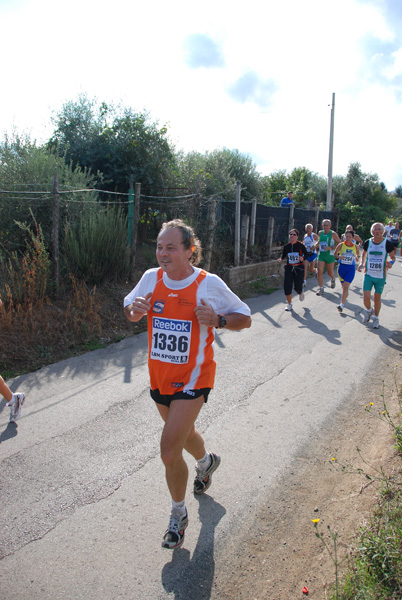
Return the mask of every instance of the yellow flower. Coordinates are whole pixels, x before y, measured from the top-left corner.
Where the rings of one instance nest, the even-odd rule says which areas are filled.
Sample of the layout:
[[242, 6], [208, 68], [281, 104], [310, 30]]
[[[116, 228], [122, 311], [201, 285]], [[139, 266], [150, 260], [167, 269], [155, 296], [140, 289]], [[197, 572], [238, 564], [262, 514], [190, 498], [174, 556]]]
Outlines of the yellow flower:
[[371, 407], [372, 406], [375, 404], [372, 402], [369, 403]]
[[315, 524], [319, 522], [321, 520], [319, 519], [314, 519], [311, 521]]
[[331, 460], [331, 461], [335, 462], [333, 461], [336, 461], [336, 458], [332, 457]]

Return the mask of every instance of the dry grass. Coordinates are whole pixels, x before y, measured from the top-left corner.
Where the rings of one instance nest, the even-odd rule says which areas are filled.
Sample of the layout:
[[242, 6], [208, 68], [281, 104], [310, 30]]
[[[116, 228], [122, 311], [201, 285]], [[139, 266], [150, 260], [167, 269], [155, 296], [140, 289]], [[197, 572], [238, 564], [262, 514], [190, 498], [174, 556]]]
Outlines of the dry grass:
[[34, 303], [30, 302], [22, 304], [13, 302], [11, 297], [3, 298], [4, 303], [0, 308], [0, 337], [2, 341], [0, 348], [0, 371], [5, 378], [26, 372], [33, 371], [45, 365], [107, 345], [144, 330], [147, 323], [134, 324], [127, 321], [122, 308], [123, 298], [131, 288], [130, 284], [100, 288], [88, 288], [85, 283], [72, 279], [72, 286], [66, 294], [55, 300], [47, 298]]

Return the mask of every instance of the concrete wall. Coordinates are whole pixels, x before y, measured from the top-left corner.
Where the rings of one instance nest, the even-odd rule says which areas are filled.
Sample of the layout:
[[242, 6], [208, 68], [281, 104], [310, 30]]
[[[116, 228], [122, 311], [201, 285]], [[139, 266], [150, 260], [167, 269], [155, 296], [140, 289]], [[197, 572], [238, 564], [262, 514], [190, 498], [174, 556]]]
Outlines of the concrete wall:
[[227, 270], [223, 278], [229, 287], [232, 287], [241, 283], [257, 280], [262, 277], [270, 276], [270, 275], [283, 273], [283, 264], [277, 262], [277, 259], [274, 260], [236, 267], [233, 267]]

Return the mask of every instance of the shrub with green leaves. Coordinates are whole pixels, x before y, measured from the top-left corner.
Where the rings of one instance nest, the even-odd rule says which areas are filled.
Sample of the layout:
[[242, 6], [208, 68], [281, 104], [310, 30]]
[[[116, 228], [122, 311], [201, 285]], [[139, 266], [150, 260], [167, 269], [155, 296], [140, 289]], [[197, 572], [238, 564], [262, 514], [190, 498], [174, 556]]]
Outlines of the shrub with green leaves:
[[86, 211], [82, 216], [76, 228], [68, 224], [66, 228], [64, 248], [64, 256], [67, 270], [78, 278], [84, 280], [88, 283], [99, 284], [105, 281], [123, 279], [129, 274], [130, 266], [130, 254], [127, 242], [127, 219], [120, 208], [100, 208], [96, 210]]

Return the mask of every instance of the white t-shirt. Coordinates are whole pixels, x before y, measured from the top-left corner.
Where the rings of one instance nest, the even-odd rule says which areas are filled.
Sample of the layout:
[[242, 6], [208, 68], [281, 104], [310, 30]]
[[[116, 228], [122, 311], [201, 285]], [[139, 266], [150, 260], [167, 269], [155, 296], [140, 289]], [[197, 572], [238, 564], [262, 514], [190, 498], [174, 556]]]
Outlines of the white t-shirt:
[[[250, 316], [251, 314], [250, 308], [234, 294], [222, 279], [215, 274], [207, 273], [206, 280], [206, 296], [204, 299], [213, 309], [218, 314], [223, 314], [238, 313]], [[128, 295], [124, 299], [124, 307], [128, 306], [138, 297], [143, 297], [154, 290], [157, 280], [157, 275], [159, 268], [154, 268], [146, 271], [138, 283]], [[182, 289], [191, 285], [200, 273], [201, 269], [197, 267], [193, 267], [194, 271], [190, 276], [182, 280], [171, 280], [164, 271], [163, 275], [163, 282], [171, 291]]]

